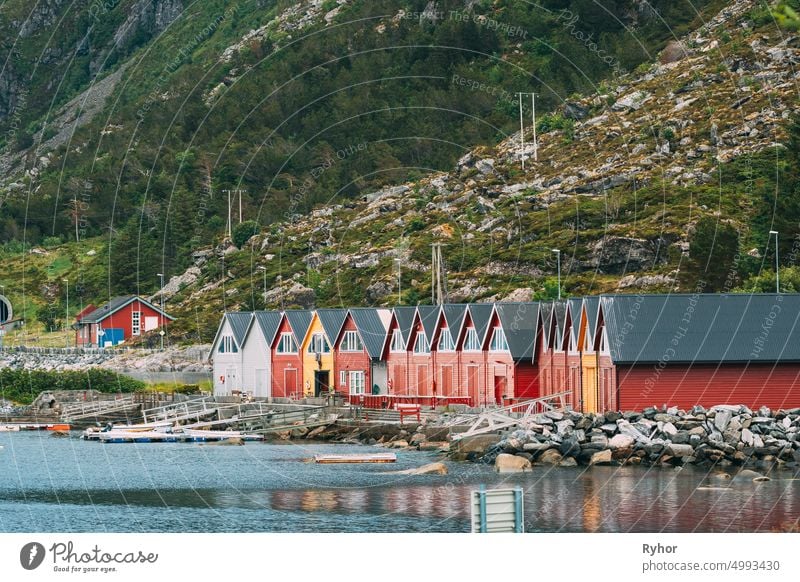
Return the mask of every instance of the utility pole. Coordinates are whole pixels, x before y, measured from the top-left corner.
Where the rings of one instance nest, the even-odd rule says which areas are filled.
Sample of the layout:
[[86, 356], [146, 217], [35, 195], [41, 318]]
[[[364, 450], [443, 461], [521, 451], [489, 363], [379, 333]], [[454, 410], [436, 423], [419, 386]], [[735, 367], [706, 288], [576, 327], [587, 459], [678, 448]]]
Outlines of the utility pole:
[[517, 93], [519, 101], [520, 136], [522, 170], [525, 170], [525, 152], [524, 133], [523, 110], [523, 96], [531, 95], [533, 137], [534, 161], [538, 162], [538, 145], [536, 123], [535, 100], [535, 93], [531, 92], [520, 92]]
[[773, 234], [775, 237], [775, 257], [776, 279], [776, 293], [780, 294], [779, 275], [779, 259], [778, 252], [779, 254], [778, 244], [779, 242], [778, 237], [779, 233], [775, 230], [771, 230], [769, 233], [771, 238]]
[[522, 168], [523, 172], [525, 168], [524, 139], [524, 129], [523, 116], [522, 93], [518, 93], [519, 103], [520, 134], [521, 160]]
[[398, 273], [398, 296], [397, 305], [399, 306], [401, 303], [401, 281], [402, 283], [401, 276], [401, 258], [396, 258], [393, 260], [397, 263]]
[[163, 328], [165, 323], [164, 314], [164, 297], [163, 293], [164, 283], [164, 273], [158, 273], [157, 275], [160, 279], [160, 301], [161, 313], [159, 316], [161, 324], [159, 333], [160, 337], [160, 342], [161, 350], [163, 353], [164, 347], [164, 340], [165, 332]]
[[432, 303], [435, 305], [441, 305], [446, 302], [446, 273], [442, 257], [442, 249], [443, 243], [431, 243], [432, 251]]
[[560, 257], [561, 253], [560, 249], [551, 249], [556, 254], [557, 258], [557, 267], [558, 277], [557, 282], [558, 286], [557, 297], [559, 301], [561, 298], [561, 262]]
[[264, 296], [264, 300], [265, 310], [266, 308], [267, 286], [267, 271], [266, 267], [262, 266], [258, 266], [257, 269], [258, 270], [263, 272], [263, 276]]
[[[66, 300], [65, 319], [65, 323], [64, 327], [66, 332], [69, 328], [69, 279], [63, 279], [66, 285]], [[65, 343], [66, 343], [65, 347], [69, 347], [69, 335], [68, 332], [65, 336]]]

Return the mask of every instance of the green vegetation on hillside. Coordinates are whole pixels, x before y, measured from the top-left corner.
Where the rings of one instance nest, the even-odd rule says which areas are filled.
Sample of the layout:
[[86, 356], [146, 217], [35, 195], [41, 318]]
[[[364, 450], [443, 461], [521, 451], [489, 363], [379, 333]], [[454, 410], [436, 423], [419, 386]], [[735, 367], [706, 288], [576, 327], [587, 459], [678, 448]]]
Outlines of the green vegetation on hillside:
[[46, 391], [69, 390], [94, 390], [106, 393], [131, 392], [142, 390], [146, 385], [142, 382], [111, 371], [98, 368], [90, 368], [84, 371], [65, 371], [19, 370], [7, 368], [0, 368], [0, 398], [21, 404], [31, 404], [39, 394]]

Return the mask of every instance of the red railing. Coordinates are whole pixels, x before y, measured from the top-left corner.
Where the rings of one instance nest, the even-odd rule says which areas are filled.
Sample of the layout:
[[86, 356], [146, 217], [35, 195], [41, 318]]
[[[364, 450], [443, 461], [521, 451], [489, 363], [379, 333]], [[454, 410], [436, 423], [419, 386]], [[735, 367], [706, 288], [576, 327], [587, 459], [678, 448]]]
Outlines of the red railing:
[[457, 404], [471, 405], [471, 398], [464, 396], [437, 396], [405, 395], [351, 395], [348, 396], [348, 400], [351, 405], [357, 405], [377, 409], [394, 409], [395, 405], [399, 403], [410, 404], [419, 404], [423, 406], [436, 407]]

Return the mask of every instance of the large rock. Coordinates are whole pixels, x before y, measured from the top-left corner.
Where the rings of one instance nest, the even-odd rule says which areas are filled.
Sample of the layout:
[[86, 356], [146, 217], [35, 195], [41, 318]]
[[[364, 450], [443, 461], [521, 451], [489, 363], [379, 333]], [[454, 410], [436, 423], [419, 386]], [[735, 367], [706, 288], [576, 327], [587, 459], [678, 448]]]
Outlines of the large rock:
[[556, 465], [560, 464], [563, 459], [562, 455], [558, 451], [554, 449], [549, 449], [545, 451], [538, 457], [537, 461], [545, 464]]
[[630, 448], [635, 444], [635, 440], [632, 436], [624, 434], [617, 434], [611, 438], [608, 442], [608, 446], [613, 450], [626, 449]]
[[764, 475], [755, 471], [746, 469], [739, 472], [734, 478], [734, 482], [754, 482], [769, 481], [770, 479]]
[[466, 437], [455, 441], [451, 448], [458, 453], [465, 454], [476, 453], [481, 455], [492, 446], [500, 442], [501, 438], [498, 434], [485, 434]]
[[607, 449], [606, 450], [600, 451], [593, 454], [589, 462], [590, 465], [605, 464], [611, 463], [612, 459], [612, 455], [611, 450]]
[[674, 444], [669, 445], [667, 449], [667, 454], [676, 457], [688, 457], [693, 456], [694, 450], [692, 446], [687, 444]]
[[532, 465], [530, 461], [521, 457], [504, 453], [500, 453], [495, 460], [495, 468], [498, 473], [515, 473], [532, 471]]
[[733, 415], [733, 413], [729, 410], [718, 410], [715, 414], [714, 423], [715, 426], [720, 432], [724, 432], [728, 425]]

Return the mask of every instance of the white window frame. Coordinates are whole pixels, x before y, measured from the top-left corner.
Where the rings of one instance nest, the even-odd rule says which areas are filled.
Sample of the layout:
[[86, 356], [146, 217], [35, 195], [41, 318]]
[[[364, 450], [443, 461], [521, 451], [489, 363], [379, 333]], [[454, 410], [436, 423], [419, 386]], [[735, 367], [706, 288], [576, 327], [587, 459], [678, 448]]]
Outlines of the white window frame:
[[363, 345], [357, 331], [349, 330], [344, 332], [343, 338], [341, 344], [341, 351], [348, 352], [358, 352], [363, 351]]
[[[466, 333], [464, 343], [463, 351], [473, 352], [477, 352], [481, 351], [480, 340], [478, 336], [477, 331], [474, 327], [468, 327]], [[475, 347], [470, 347], [473, 343]]]
[[280, 336], [276, 349], [276, 353], [281, 354], [297, 354], [297, 344], [291, 332], [283, 332]]
[[415, 340], [415, 341], [413, 350], [415, 354], [430, 354], [430, 346], [427, 338], [424, 332], [419, 331]]
[[311, 335], [307, 350], [309, 354], [317, 353], [326, 354], [330, 353], [330, 346], [323, 332], [317, 332]]
[[131, 311], [131, 332], [133, 336], [137, 336], [141, 335], [141, 331], [142, 311]]
[[[509, 351], [508, 343], [503, 328], [498, 326], [493, 329], [492, 337], [490, 343], [490, 351], [500, 352], [503, 351]], [[503, 341], [497, 342], [499, 337]]]
[[355, 371], [350, 371], [348, 380], [349, 392], [352, 395], [358, 395], [365, 394], [365, 372], [361, 370], [357, 370]]
[[395, 352], [401, 352], [406, 351], [403, 340], [401, 331], [399, 329], [395, 329], [393, 332], [390, 348], [390, 351]]
[[[441, 330], [437, 350], [443, 352], [451, 352], [455, 351], [455, 345], [450, 329], [446, 327]], [[447, 342], [445, 342], [445, 338], [447, 338]]]
[[238, 353], [238, 348], [232, 336], [226, 335], [221, 337], [218, 350], [219, 353]]
[[339, 383], [342, 387], [347, 385], [347, 371], [342, 370], [341, 372], [340, 370], [340, 379]]

